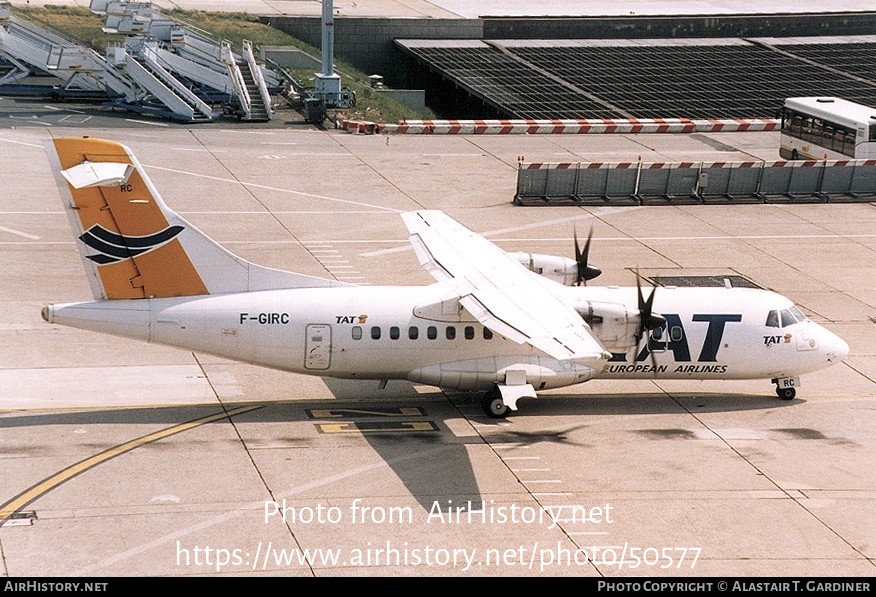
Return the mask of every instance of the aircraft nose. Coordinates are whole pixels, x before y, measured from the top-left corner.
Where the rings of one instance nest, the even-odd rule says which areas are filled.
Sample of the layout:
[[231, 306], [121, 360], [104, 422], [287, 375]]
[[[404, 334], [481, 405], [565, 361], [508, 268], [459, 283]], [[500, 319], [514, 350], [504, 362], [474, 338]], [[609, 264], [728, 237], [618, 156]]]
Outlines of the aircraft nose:
[[828, 336], [823, 344], [822, 344], [824, 352], [829, 362], [834, 363], [842, 361], [849, 353], [849, 346], [842, 338], [828, 331]]

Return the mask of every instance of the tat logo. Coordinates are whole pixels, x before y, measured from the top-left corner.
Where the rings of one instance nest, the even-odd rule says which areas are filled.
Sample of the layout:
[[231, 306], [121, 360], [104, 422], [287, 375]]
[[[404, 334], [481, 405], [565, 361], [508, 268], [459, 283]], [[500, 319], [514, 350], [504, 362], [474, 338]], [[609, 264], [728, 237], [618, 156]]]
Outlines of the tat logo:
[[[696, 362], [701, 363], [712, 363], [717, 362], [725, 331], [727, 325], [742, 322], [742, 314], [696, 314], [692, 316], [691, 323], [706, 324], [704, 340], [697, 353], [691, 351], [697, 347], [691, 346], [687, 333], [679, 315], [663, 313], [668, 324], [652, 331], [640, 352], [635, 357], [634, 362], [642, 362], [650, 357], [651, 352], [658, 351], [668, 351], [672, 353], [674, 361], [680, 363]], [[615, 353], [610, 361], [626, 361], [626, 353]]]
[[336, 324], [352, 324], [357, 323], [361, 325], [365, 324], [367, 320], [368, 316], [367, 314], [361, 314], [359, 315], [352, 315], [336, 316]]
[[788, 333], [784, 335], [768, 336], [763, 336], [765, 346], [770, 346], [776, 344], [783, 343], [788, 344], [791, 342], [792, 334]]

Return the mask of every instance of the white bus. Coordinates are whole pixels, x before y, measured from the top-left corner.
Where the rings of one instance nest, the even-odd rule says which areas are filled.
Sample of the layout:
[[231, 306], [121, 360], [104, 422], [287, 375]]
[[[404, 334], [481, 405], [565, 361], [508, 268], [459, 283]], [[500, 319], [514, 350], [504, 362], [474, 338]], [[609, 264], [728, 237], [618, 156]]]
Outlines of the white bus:
[[835, 97], [796, 97], [786, 99], [781, 112], [780, 154], [782, 158], [791, 160], [802, 159], [812, 160], [859, 159], [876, 158], [876, 109]]

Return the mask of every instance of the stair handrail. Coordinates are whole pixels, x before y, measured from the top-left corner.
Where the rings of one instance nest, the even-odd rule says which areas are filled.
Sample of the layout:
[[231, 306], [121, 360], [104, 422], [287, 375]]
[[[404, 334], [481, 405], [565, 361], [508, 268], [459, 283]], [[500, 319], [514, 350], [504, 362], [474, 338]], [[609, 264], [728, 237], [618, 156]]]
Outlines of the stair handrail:
[[251, 113], [251, 100], [239, 67], [236, 61], [232, 50], [230, 41], [223, 39], [221, 42], [221, 60], [225, 64], [232, 82], [235, 94], [238, 96], [245, 117], [249, 117]]
[[253, 75], [254, 79], [258, 86], [262, 102], [266, 111], [268, 118], [272, 118], [272, 109], [270, 95], [262, 73], [261, 68], [256, 62], [254, 56], [252, 42], [245, 40], [243, 42], [243, 55]]

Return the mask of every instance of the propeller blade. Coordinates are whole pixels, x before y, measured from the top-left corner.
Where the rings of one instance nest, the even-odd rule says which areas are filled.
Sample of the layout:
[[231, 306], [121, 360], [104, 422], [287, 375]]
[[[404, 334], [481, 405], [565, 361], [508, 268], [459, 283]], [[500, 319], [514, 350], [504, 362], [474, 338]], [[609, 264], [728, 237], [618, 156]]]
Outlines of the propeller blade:
[[582, 251], [579, 244], [576, 231], [573, 227], [573, 234], [575, 255], [575, 259], [577, 266], [575, 285], [579, 286], [587, 281], [595, 278], [602, 273], [600, 269], [589, 264], [589, 254], [593, 231], [592, 226]]
[[645, 331], [649, 331], [662, 326], [666, 324], [666, 319], [661, 315], [653, 313], [653, 306], [656, 290], [654, 286], [647, 298], [644, 297], [641, 284], [641, 277], [637, 269], [635, 273], [636, 277], [638, 296], [638, 308], [640, 316], [639, 327], [637, 338], [641, 338]]
[[[661, 315], [653, 313], [653, 304], [656, 292], [656, 287], [653, 287], [646, 300], [643, 293], [641, 283], [641, 277], [638, 270], [635, 271], [638, 295], [639, 323], [638, 329], [636, 335], [636, 350], [638, 355], [640, 352], [640, 346], [642, 339], [646, 337], [647, 332], [666, 325], [666, 319]], [[656, 374], [657, 368], [655, 351], [650, 350], [650, 358], [652, 366], [652, 371]]]

